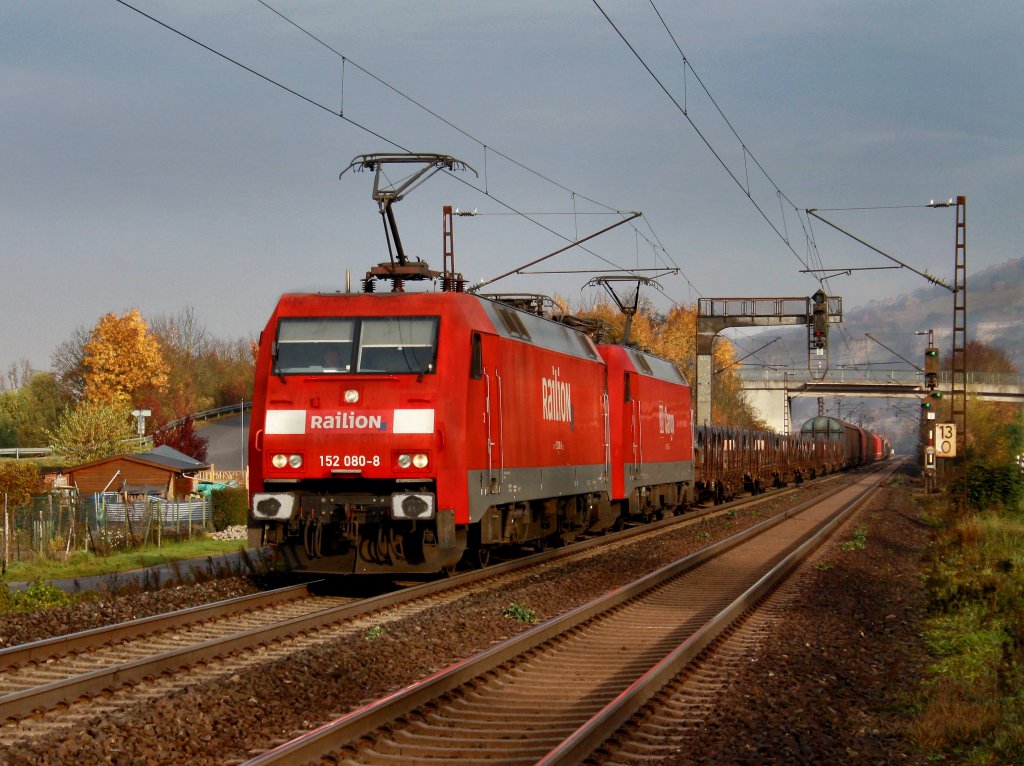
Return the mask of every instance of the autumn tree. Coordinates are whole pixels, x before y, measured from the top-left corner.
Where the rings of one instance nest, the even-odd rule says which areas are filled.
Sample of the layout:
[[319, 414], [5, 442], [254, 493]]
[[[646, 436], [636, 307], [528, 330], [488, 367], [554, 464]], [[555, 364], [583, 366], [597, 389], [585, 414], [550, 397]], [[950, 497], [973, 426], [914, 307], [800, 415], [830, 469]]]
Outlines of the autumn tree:
[[32, 496], [42, 491], [41, 473], [37, 464], [28, 461], [2, 460], [0, 464], [0, 500], [3, 504], [3, 522], [5, 533], [5, 537], [0, 566], [0, 576], [6, 575], [9, 552], [9, 540], [6, 536], [6, 531], [12, 528], [11, 517], [15, 508], [28, 504]]
[[86, 369], [84, 359], [84, 346], [90, 341], [91, 333], [84, 325], [78, 325], [68, 339], [60, 343], [55, 349], [51, 357], [51, 370], [68, 398], [76, 402], [82, 398], [85, 387], [85, 377]]
[[[1024, 497], [1024, 483], [1016, 459], [1024, 450], [1024, 411], [1017, 405], [1003, 402], [985, 401], [969, 396], [967, 403], [966, 419], [967, 497], [969, 506], [980, 510], [999, 504], [1014, 506]], [[964, 354], [966, 369], [974, 373], [1002, 373], [1019, 374], [1019, 369], [1002, 349], [973, 339], [965, 345]], [[941, 419], [952, 419], [951, 404], [944, 399], [937, 415]], [[945, 369], [950, 369], [950, 359], [943, 360]], [[958, 480], [954, 479], [954, 486], [960, 487]]]
[[48, 444], [48, 431], [54, 428], [65, 411], [72, 403], [65, 391], [53, 374], [32, 370], [28, 377], [18, 389], [0, 391], [0, 446], [11, 447], [38, 447]]
[[33, 495], [40, 493], [43, 489], [42, 480], [39, 466], [31, 461], [7, 460], [0, 460], [0, 498], [4, 499], [8, 505], [14, 507], [26, 505]]
[[209, 440], [198, 433], [195, 427], [194, 421], [191, 417], [187, 416], [172, 426], [161, 428], [153, 433], [153, 447], [166, 445], [201, 462], [206, 463]]
[[153, 421], [158, 426], [201, 411], [251, 399], [254, 376], [254, 356], [251, 351], [251, 342], [247, 340], [227, 341], [213, 338], [198, 320], [193, 309], [187, 308], [173, 315], [159, 315], [151, 321], [150, 328], [159, 341], [169, 368], [167, 384], [162, 390], [145, 392], [141, 396], [145, 406], [153, 411]]
[[74, 464], [87, 463], [124, 452], [124, 443], [135, 436], [135, 423], [128, 410], [127, 405], [86, 400], [74, 409], [66, 412], [55, 429], [49, 433], [50, 443], [53, 453]]
[[[1019, 406], [1002, 402], [984, 401], [972, 398], [967, 405], [967, 452], [991, 464], [1011, 464], [1024, 447], [1024, 417]], [[1002, 349], [973, 339], [967, 343], [964, 349], [965, 368], [975, 373], [984, 372], [1019, 374], [1019, 369]]]
[[140, 391], [162, 389], [167, 383], [167, 366], [157, 339], [149, 330], [139, 311], [136, 307], [119, 317], [111, 312], [101, 317], [84, 347], [84, 398], [89, 401], [122, 405], [134, 404]]
[[[658, 314], [648, 300], [642, 298], [630, 327], [630, 343], [674, 362], [691, 382], [695, 380], [696, 358], [696, 307], [677, 306], [664, 315]], [[733, 344], [727, 338], [717, 338], [714, 343], [712, 364], [715, 375], [712, 392], [713, 402], [713, 420], [715, 424], [767, 430], [767, 424], [759, 418], [747, 401], [741, 383], [735, 372], [735, 352]], [[588, 307], [579, 309], [575, 313], [587, 319], [599, 321], [610, 330], [608, 342], [620, 342], [625, 330], [625, 317], [617, 306], [608, 301], [597, 301]]]

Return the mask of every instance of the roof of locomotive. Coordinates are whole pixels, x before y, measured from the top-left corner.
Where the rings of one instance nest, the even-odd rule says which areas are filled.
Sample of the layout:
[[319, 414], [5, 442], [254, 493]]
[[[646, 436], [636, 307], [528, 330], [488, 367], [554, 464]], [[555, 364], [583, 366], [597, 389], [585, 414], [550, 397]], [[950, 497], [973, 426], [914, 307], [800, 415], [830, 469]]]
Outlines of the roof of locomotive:
[[[567, 325], [483, 296], [459, 292], [357, 293], [288, 293], [280, 297], [272, 322], [279, 316], [336, 316], [340, 305], [350, 303], [357, 307], [351, 311], [356, 315], [395, 315], [449, 312], [461, 304], [467, 312], [479, 307], [490, 322], [489, 326], [479, 325], [480, 315], [467, 314], [467, 321], [479, 323], [475, 328], [492, 332], [504, 337], [580, 358], [599, 361], [600, 357], [592, 340], [584, 333]], [[395, 303], [399, 301], [405, 305], [401, 308]], [[376, 301], [388, 301], [378, 306]]]
[[626, 356], [632, 364], [636, 372], [661, 380], [673, 383], [688, 385], [688, 381], [680, 368], [672, 361], [635, 347], [616, 344], [599, 344], [598, 347], [602, 354], [620, 354]]

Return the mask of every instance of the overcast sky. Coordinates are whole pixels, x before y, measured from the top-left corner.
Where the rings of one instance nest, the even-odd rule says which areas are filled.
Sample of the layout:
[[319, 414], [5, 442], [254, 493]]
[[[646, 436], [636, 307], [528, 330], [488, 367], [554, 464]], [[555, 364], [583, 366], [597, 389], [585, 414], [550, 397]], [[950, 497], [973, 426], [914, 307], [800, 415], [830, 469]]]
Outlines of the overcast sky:
[[[107, 312], [139, 307], [147, 318], [191, 307], [214, 336], [257, 336], [282, 291], [336, 291], [388, 256], [368, 173], [339, 174], [357, 154], [405, 149], [454, 155], [479, 172], [436, 176], [395, 207], [406, 251], [441, 268], [443, 204], [481, 213], [455, 222], [456, 267], [470, 280], [490, 279], [617, 221], [609, 210], [642, 211], [644, 218], [537, 268], [595, 272], [508, 277], [489, 290], [557, 293], [578, 301], [602, 295], [587, 279], [617, 267], [679, 267], [681, 274], [659, 277], [658, 307], [705, 297], [805, 296], [817, 288], [799, 209], [886, 208], [821, 214], [922, 271], [953, 281], [954, 210], [919, 207], [934, 199], [968, 197], [969, 273], [1021, 256], [1024, 237], [1024, 56], [1020, 51], [1024, 5], [1017, 1], [979, 3], [797, 0], [765, 3], [605, 0], [422, 3], [350, 0], [267, 0], [294, 25], [255, 0], [137, 0], [134, 7], [295, 92], [285, 91], [113, 0], [16, 0], [0, 10], [0, 255], [3, 267], [0, 367], [23, 360], [47, 370], [54, 347]], [[868, 271], [832, 278], [827, 285], [850, 308], [915, 290], [927, 283], [908, 271]], [[814, 221], [817, 255], [827, 269], [889, 265], [886, 260]], [[722, 121], [695, 77], [706, 86], [743, 144]], [[603, 9], [652, 71], [646, 70], [599, 9]], [[760, 213], [722, 165], [749, 187]], [[684, 109], [718, 153], [718, 160], [683, 113]], [[693, 68], [687, 72], [669, 31]]]

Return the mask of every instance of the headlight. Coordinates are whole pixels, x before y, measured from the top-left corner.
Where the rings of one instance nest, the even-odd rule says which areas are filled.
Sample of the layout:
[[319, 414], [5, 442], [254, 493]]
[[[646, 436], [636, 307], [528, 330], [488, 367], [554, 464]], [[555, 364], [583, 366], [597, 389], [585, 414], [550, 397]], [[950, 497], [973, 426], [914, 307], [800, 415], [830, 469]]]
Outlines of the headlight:
[[429, 463], [429, 456], [425, 453], [417, 453], [413, 454], [403, 453], [397, 456], [396, 461], [399, 468], [406, 469], [413, 467], [419, 469], [423, 469], [427, 467]]
[[357, 389], [347, 389], [344, 393], [344, 401], [349, 404], [356, 404], [359, 400], [359, 393]]
[[278, 469], [283, 469], [288, 466], [295, 469], [301, 468], [303, 464], [303, 458], [301, 454], [294, 454], [290, 455], [280, 454], [276, 454], [271, 457], [271, 462], [274, 467]]

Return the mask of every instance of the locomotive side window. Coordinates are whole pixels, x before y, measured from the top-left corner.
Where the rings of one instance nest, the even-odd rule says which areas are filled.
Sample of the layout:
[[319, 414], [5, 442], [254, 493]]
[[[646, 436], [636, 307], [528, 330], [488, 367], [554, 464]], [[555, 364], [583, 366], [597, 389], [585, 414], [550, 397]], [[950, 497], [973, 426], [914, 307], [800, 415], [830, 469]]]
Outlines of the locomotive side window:
[[520, 317], [518, 312], [505, 307], [498, 307], [497, 312], [510, 336], [528, 341], [532, 340], [530, 333]]
[[471, 360], [470, 375], [471, 379], [478, 380], [483, 378], [483, 372], [482, 340], [479, 333], [474, 332], [471, 337]]
[[630, 348], [630, 354], [636, 365], [642, 372], [648, 375], [653, 375], [653, 371], [648, 361], [644, 355], [637, 353]]

